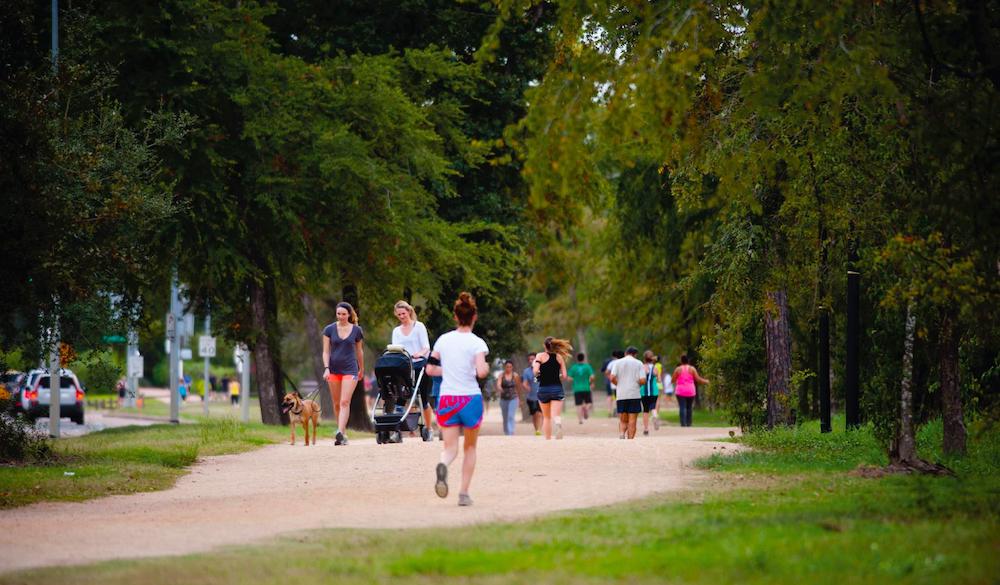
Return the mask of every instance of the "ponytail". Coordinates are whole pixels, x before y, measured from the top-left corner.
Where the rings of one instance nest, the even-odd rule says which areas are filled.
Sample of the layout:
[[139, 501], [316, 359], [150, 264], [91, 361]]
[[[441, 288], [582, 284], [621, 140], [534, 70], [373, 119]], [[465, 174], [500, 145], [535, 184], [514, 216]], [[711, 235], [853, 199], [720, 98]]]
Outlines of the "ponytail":
[[571, 355], [573, 348], [569, 340], [556, 338], [550, 336], [545, 339], [544, 346], [547, 351], [553, 352], [562, 355], [565, 361]]
[[462, 290], [454, 304], [454, 314], [460, 326], [471, 326], [474, 318], [477, 314], [477, 307], [476, 302], [470, 293], [463, 291]]

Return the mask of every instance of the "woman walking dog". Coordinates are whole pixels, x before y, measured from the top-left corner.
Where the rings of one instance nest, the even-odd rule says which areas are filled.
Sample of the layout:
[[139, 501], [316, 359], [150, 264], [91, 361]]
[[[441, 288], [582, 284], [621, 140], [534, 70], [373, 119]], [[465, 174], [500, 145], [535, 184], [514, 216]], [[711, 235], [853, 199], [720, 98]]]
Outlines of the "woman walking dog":
[[483, 399], [477, 379], [486, 377], [490, 372], [485, 357], [489, 351], [487, 343], [471, 331], [477, 319], [477, 309], [475, 301], [469, 293], [462, 291], [454, 304], [454, 315], [457, 325], [456, 329], [442, 335], [437, 339], [425, 370], [429, 376], [442, 376], [437, 414], [438, 423], [443, 435], [444, 448], [436, 468], [435, 492], [441, 499], [448, 495], [448, 467], [457, 457], [460, 428], [464, 435], [462, 473], [462, 479], [458, 499], [458, 506], [472, 506], [469, 490], [476, 463], [476, 445], [483, 414]]
[[325, 373], [337, 421], [337, 430], [335, 438], [335, 445], [348, 445], [345, 430], [349, 419], [351, 398], [358, 382], [359, 373], [363, 371], [363, 330], [357, 324], [357, 315], [350, 303], [342, 302], [336, 306], [336, 322], [329, 325], [323, 330], [323, 357], [325, 365]]

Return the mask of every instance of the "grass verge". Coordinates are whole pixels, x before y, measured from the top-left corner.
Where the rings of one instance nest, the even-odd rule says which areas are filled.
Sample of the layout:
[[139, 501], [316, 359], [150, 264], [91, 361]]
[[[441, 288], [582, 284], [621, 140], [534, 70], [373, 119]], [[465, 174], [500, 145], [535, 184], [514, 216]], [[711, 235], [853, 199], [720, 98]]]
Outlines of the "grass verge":
[[[405, 581], [420, 583], [681, 583], [993, 583], [1000, 571], [1000, 473], [1000, 435], [995, 428], [975, 429], [968, 457], [947, 461], [956, 471], [954, 479], [907, 476], [865, 479], [846, 472], [859, 463], [878, 463], [883, 456], [867, 430], [822, 435], [806, 428], [746, 436], [745, 441], [757, 448], [753, 453], [705, 459], [701, 465], [719, 471], [719, 486], [681, 495], [658, 496], [634, 503], [556, 515], [534, 521], [430, 530], [344, 530], [311, 532], [259, 546], [234, 548], [181, 558], [118, 561], [83, 567], [44, 569], [0, 577], [0, 583], [286, 583], [290, 578], [315, 582], [360, 583]], [[923, 428], [919, 441], [925, 458], [939, 459], [940, 424]]]
[[159, 490], [171, 486], [200, 455], [214, 455], [242, 452], [284, 438], [284, 427], [270, 427], [260, 424], [245, 425], [230, 419], [213, 419], [190, 425], [156, 425], [148, 427], [132, 426], [106, 430], [76, 438], [63, 439], [53, 443], [53, 459], [47, 464], [0, 467], [0, 508], [7, 508], [43, 501], [79, 501], [107, 495]]

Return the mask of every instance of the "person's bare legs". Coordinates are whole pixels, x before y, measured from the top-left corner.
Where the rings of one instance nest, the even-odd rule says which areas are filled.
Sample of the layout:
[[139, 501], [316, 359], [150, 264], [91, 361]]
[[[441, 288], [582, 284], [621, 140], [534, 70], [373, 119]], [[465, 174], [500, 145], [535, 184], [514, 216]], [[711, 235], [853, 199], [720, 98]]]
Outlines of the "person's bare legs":
[[621, 437], [625, 436], [627, 432], [628, 422], [628, 413], [620, 413], [619, 418], [619, 432]]
[[636, 430], [638, 415], [629, 413], [627, 416], [627, 439], [634, 439], [636, 434]]
[[554, 422], [556, 429], [556, 439], [562, 439], [562, 420], [561, 415], [563, 407], [563, 400], [554, 400], [550, 402], [551, 421], [550, 419], [550, 434], [552, 429], [552, 423]]
[[441, 428], [442, 437], [444, 442], [444, 446], [440, 458], [440, 462], [447, 466], [451, 464], [457, 456], [458, 452], [458, 444], [461, 427], [457, 426], [447, 426]]
[[345, 433], [350, 414], [350, 405], [352, 396], [357, 384], [357, 378], [345, 377], [340, 384], [341, 386], [339, 400], [340, 407], [337, 413], [338, 427], [338, 432]]
[[463, 494], [468, 495], [471, 482], [476, 465], [477, 455], [477, 441], [480, 428], [464, 428], [462, 474], [462, 480], [459, 495]]
[[650, 415], [649, 411], [644, 410], [643, 415], [643, 426], [644, 434], [648, 434], [649, 426]]
[[542, 430], [546, 440], [551, 439], [552, 429], [552, 421], [551, 417], [552, 405], [553, 402], [542, 402], [540, 403], [543, 419], [542, 426]]
[[543, 424], [543, 414], [539, 411], [532, 414], [532, 420], [534, 428], [536, 434], [540, 432], [542, 428]]
[[342, 385], [340, 380], [333, 380], [328, 378], [327, 380], [328, 386], [334, 411], [334, 418], [339, 421], [340, 399], [341, 389]]

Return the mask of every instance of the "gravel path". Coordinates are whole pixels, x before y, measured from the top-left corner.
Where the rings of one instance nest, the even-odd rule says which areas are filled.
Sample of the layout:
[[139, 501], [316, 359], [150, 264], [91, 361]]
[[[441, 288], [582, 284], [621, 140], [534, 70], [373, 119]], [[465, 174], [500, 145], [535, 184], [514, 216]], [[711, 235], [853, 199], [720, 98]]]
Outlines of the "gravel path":
[[618, 439], [614, 419], [599, 418], [578, 426], [571, 408], [566, 417], [566, 439], [547, 441], [531, 435], [530, 426], [519, 423], [516, 437], [497, 436], [499, 414], [495, 408], [488, 415], [480, 442], [478, 466], [471, 490], [475, 505], [467, 509], [456, 506], [460, 459], [451, 467], [452, 492], [447, 499], [438, 499], [433, 492], [434, 470], [442, 445], [407, 438], [402, 444], [378, 446], [373, 440], [355, 440], [347, 447], [334, 447], [327, 428], [321, 427], [321, 442], [316, 446], [295, 445], [272, 445], [250, 453], [203, 458], [171, 490], [105, 498], [79, 503], [43, 503], [5, 511], [0, 518], [0, 571], [58, 564], [77, 564], [111, 559], [197, 553], [215, 547], [251, 543], [285, 533], [320, 528], [404, 528], [433, 525], [456, 525], [528, 518], [553, 511], [598, 506], [691, 487], [707, 475], [688, 466], [691, 460], [735, 446], [705, 440], [727, 436], [728, 429], [666, 427], [630, 442]]

